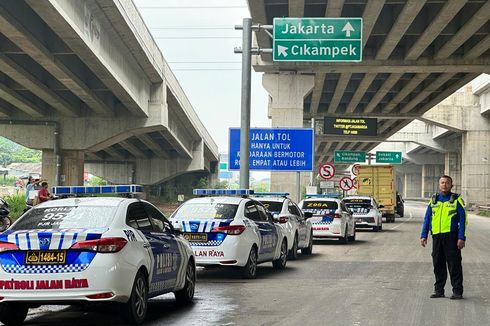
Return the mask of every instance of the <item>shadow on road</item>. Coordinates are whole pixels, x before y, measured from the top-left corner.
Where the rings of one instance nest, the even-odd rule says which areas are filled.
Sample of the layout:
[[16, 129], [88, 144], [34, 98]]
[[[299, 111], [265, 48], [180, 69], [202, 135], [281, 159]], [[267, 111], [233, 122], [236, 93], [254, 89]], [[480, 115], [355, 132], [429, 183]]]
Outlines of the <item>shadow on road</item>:
[[321, 245], [349, 246], [353, 246], [362, 245], [366, 243], [369, 243], [369, 241], [363, 240], [357, 240], [353, 242], [343, 243], [340, 241], [335, 239], [329, 240], [315, 240], [314, 243], [315, 247], [316, 245], [323, 246]]
[[[236, 283], [245, 283], [254, 282], [254, 280], [244, 279], [241, 272], [240, 268], [236, 267], [213, 267], [199, 268], [197, 276], [198, 276], [198, 280], [206, 280], [210, 281], [214, 280], [218, 280], [219, 283], [225, 283], [229, 282]], [[267, 262], [257, 266], [257, 279], [266, 279], [274, 276], [280, 274], [288, 274], [294, 272], [295, 268], [288, 266], [283, 270], [277, 270], [272, 267], [270, 262]]]

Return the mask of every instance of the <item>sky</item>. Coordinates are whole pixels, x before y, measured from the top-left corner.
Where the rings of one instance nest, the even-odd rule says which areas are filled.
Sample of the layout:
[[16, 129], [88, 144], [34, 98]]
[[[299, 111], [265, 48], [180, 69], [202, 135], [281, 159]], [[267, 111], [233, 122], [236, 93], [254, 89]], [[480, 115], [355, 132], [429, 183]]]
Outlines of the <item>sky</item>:
[[[217, 144], [221, 153], [228, 153], [228, 128], [240, 126], [241, 76], [241, 54], [234, 54], [234, 48], [241, 45], [241, 31], [235, 31], [233, 26], [242, 24], [243, 18], [250, 17], [246, 0], [134, 0], [155, 40], [201, 120]], [[261, 84], [262, 74], [252, 71], [251, 127], [270, 127], [271, 123], [267, 116], [268, 96]]]

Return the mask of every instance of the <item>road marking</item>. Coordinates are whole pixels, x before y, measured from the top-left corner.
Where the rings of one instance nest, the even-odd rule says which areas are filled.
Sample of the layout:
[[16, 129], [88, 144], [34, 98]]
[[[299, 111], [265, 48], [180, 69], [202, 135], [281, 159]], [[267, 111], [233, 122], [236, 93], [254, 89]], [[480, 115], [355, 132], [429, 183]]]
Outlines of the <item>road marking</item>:
[[409, 213], [410, 217], [405, 221], [394, 227], [390, 228], [390, 230], [396, 229], [413, 218], [413, 215], [411, 211]]

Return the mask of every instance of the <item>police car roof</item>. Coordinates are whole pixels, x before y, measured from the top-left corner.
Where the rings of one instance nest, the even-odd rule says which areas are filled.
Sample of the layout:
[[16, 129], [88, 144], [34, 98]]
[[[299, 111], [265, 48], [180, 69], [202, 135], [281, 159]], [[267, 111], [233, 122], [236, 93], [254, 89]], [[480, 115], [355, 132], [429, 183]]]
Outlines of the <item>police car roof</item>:
[[212, 203], [210, 202], [229, 204], [234, 204], [238, 205], [244, 198], [237, 196], [213, 196], [209, 197], [200, 197], [191, 199], [186, 202], [187, 203]]
[[250, 197], [253, 199], [260, 202], [265, 201], [272, 202], [270, 201], [277, 202], [282, 202], [287, 199], [285, 197], [275, 196], [262, 196], [258, 197]]
[[34, 207], [37, 208], [60, 207], [69, 206], [108, 206], [115, 207], [119, 205], [122, 201], [128, 200], [128, 198], [114, 197], [74, 197], [76, 198], [71, 198], [52, 200], [44, 202], [41, 204]]
[[323, 197], [313, 197], [309, 198], [305, 198], [304, 201], [318, 201], [331, 202], [335, 202], [339, 203], [341, 200], [337, 198]]
[[346, 196], [348, 197], [344, 197], [343, 200], [348, 199], [372, 199], [372, 197], [368, 196]]

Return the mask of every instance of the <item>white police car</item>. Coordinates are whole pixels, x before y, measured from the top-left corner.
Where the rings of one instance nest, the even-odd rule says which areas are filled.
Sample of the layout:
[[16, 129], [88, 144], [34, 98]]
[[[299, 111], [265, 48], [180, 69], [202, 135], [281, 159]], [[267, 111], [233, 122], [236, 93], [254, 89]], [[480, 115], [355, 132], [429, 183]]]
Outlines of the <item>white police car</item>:
[[345, 244], [349, 241], [355, 241], [356, 237], [355, 223], [351, 213], [340, 199], [325, 197], [321, 195], [312, 195], [301, 201], [299, 205], [304, 213], [310, 213], [314, 216], [310, 220], [313, 227], [313, 235], [314, 239], [321, 239], [336, 238]]
[[289, 193], [270, 193], [254, 193], [253, 198], [261, 202], [265, 208], [269, 210], [273, 216], [275, 220], [279, 221], [280, 225], [284, 229], [287, 236], [289, 254], [288, 258], [293, 260], [297, 258], [299, 248], [303, 254], [308, 255], [312, 253], [313, 245], [312, 223], [306, 219], [303, 213], [293, 201], [287, 197]]
[[[246, 190], [195, 189], [193, 194], [203, 196], [210, 195], [214, 197], [203, 197], [191, 199], [184, 203], [174, 212], [170, 218], [174, 226], [181, 227], [185, 238], [189, 240], [195, 256], [197, 265], [204, 266], [216, 265], [227, 266], [238, 266], [242, 268], [244, 278], [256, 278], [257, 264], [272, 261], [273, 267], [277, 269], [285, 269], [287, 260], [287, 238], [282, 228], [273, 219], [271, 214], [257, 201], [247, 197], [252, 191]], [[241, 195], [245, 197], [229, 197], [225, 195]]]
[[351, 196], [343, 198], [342, 200], [347, 208], [352, 212], [354, 220], [358, 229], [363, 228], [372, 228], [376, 232], [382, 229], [382, 213], [379, 209], [385, 207], [382, 205], [378, 205], [375, 199], [371, 197], [367, 196]]
[[[193, 300], [195, 284], [195, 262], [189, 243], [175, 232], [173, 227], [158, 209], [148, 202], [132, 198], [104, 197], [79, 198], [73, 197], [45, 202], [29, 210], [6, 231], [0, 234], [0, 321], [8, 325], [21, 324], [28, 313], [28, 308], [44, 304], [73, 304], [87, 302], [117, 302], [121, 304], [121, 311], [131, 323], [140, 324], [145, 319], [148, 298], [174, 291], [178, 303], [187, 303]], [[141, 186], [124, 186], [78, 187], [53, 187], [53, 194], [68, 195], [86, 193], [131, 193], [141, 191]]]

